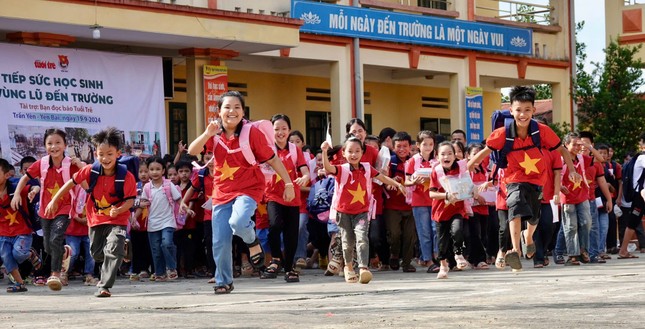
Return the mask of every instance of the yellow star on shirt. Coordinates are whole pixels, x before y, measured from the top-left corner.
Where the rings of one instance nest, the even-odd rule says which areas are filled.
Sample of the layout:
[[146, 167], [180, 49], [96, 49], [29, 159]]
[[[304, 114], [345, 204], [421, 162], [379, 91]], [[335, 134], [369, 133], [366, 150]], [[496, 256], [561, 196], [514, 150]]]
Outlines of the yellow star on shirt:
[[220, 170], [220, 171], [222, 175], [220, 177], [220, 181], [223, 181], [227, 179], [234, 180], [234, 173], [239, 170], [240, 167], [229, 167], [229, 166], [226, 160]]
[[574, 182], [574, 186], [573, 186], [572, 190], [575, 190], [581, 187], [582, 180], [581, 180], [577, 182]]
[[267, 215], [267, 208], [266, 204], [259, 203], [257, 207], [258, 213], [260, 216], [264, 216]]
[[351, 200], [350, 205], [354, 203], [359, 202], [363, 205], [365, 205], [365, 197], [366, 191], [363, 190], [360, 184], [359, 182], [356, 190], [349, 190], [348, 188], [348, 192], [353, 196], [352, 202]]
[[53, 197], [60, 189], [60, 187], [56, 181], [54, 187], [50, 188], [47, 189], [51, 196]]
[[[275, 180], [275, 184], [276, 184], [280, 181], [282, 180], [281, 176], [276, 173], [275, 175], [276, 179]], [[289, 175], [291, 172], [291, 170], [288, 170]]]
[[520, 166], [525, 169], [525, 175], [529, 175], [530, 173], [534, 172], [539, 174], [540, 172], [536, 166], [537, 163], [541, 160], [540, 158], [534, 159], [529, 157], [527, 153], [525, 151], [524, 156], [524, 161], [519, 163]]
[[18, 223], [19, 222], [17, 218], [16, 220], [17, 212], [12, 212], [9, 210], [7, 210], [7, 215], [6, 213], [5, 218], [9, 220], [9, 226], [11, 226]]
[[98, 214], [103, 214], [109, 216], [110, 214], [110, 204], [106, 199], [104, 195], [100, 200], [97, 201], [98, 206], [101, 208], [108, 207], [104, 209], [98, 211]]
[[424, 189], [422, 190], [425, 192], [427, 192], [429, 190], [430, 186], [430, 180], [428, 179], [422, 184]]

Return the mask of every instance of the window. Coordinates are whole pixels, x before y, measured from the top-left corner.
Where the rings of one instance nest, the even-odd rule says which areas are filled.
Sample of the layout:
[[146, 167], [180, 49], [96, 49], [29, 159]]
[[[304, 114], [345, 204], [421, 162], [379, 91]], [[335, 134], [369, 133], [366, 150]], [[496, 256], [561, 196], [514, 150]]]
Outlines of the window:
[[449, 136], [451, 133], [450, 119], [428, 118], [420, 118], [420, 130], [429, 130], [436, 134], [440, 134], [444, 136]]
[[367, 134], [374, 134], [373, 130], [372, 129], [372, 114], [364, 114], [364, 122], [366, 126]]
[[326, 134], [328, 125], [331, 121], [331, 112], [306, 111], [305, 116], [306, 114], [306, 144], [312, 147], [313, 150], [317, 150], [325, 139]]
[[422, 7], [445, 10], [447, 9], [447, 0], [418, 0], [418, 7]]
[[188, 142], [187, 133], [187, 108], [186, 103], [177, 103], [169, 102], [169, 122], [170, 132], [169, 130], [170, 154], [175, 155], [178, 149], [177, 144], [182, 140], [184, 144]]

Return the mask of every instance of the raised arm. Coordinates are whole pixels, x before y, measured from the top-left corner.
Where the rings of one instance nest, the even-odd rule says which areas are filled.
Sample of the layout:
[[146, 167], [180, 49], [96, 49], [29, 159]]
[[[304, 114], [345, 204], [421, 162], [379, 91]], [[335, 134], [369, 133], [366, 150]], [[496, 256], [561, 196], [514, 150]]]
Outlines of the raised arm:
[[487, 157], [491, 154], [492, 150], [487, 145], [485, 148], [480, 151], [473, 157], [468, 161], [467, 166], [467, 170], [472, 172], [475, 168], [477, 166]]

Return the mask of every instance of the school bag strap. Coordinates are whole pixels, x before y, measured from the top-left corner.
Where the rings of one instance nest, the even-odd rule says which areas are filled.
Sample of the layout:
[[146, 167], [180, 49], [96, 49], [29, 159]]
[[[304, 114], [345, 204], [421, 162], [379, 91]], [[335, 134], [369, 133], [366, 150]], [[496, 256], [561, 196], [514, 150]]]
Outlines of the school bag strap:
[[200, 188], [195, 190], [201, 191], [205, 191], [205, 177], [209, 175], [210, 175], [210, 171], [208, 167], [203, 167], [205, 168], [200, 169], [198, 173], [198, 179], [200, 184]]
[[230, 150], [222, 140], [220, 135], [214, 135], [214, 148], [218, 147], [218, 145], [225, 148], [228, 154], [242, 152], [245, 159], [250, 165], [254, 166], [258, 164], [250, 144], [250, 131], [254, 128], [258, 129], [264, 136], [269, 147], [273, 146], [275, 142], [274, 136], [273, 125], [269, 120], [264, 120], [252, 121], [244, 120], [239, 135], [239, 148]]
[[[179, 186], [174, 184], [169, 180], [164, 177], [162, 183], [162, 188], [169, 204], [173, 210], [173, 214], [177, 228], [177, 229], [181, 229], [185, 225], [186, 215], [180, 216], [180, 212], [179, 201], [181, 198], [177, 200], [173, 198], [171, 189], [174, 187], [181, 196], [181, 190]], [[147, 182], [143, 188], [143, 192], [146, 197], [151, 203], [154, 201], [152, 197], [151, 190], [152, 182]]]
[[[41, 158], [40, 167], [40, 184], [43, 189], [45, 186], [45, 180], [47, 176], [50, 167], [51, 161], [51, 156], [47, 155]], [[71, 166], [71, 158], [67, 156], [64, 156], [61, 163], [61, 168], [57, 170], [62, 176], [64, 183], [68, 182], [71, 178], [71, 172], [70, 174]], [[75, 198], [75, 193], [73, 189], [69, 193], [73, 200]], [[44, 193], [40, 193], [39, 198], [40, 198], [40, 202], [42, 205], [42, 198]]]
[[125, 180], [128, 170], [126, 166], [122, 164], [117, 163], [115, 166], [115, 178], [114, 182], [115, 192], [112, 196], [117, 198], [118, 200], [102, 208], [97, 202], [94, 196], [93, 191], [97, 183], [99, 176], [104, 175], [102, 166], [100, 162], [96, 161], [92, 166], [90, 174], [90, 180], [86, 191], [92, 201], [94, 205], [96, 210], [104, 210], [121, 203], [126, 200], [124, 197], [124, 186]]
[[[330, 209], [330, 218], [336, 222], [337, 222], [337, 208], [339, 205], [340, 196], [349, 178], [351, 168], [349, 163], [341, 164], [340, 182], [336, 180], [334, 192], [332, 199], [332, 205]], [[366, 185], [365, 190], [368, 196], [368, 219], [372, 219], [375, 218], [376, 210], [376, 201], [372, 194], [372, 181], [370, 176], [371, 172], [371, 164], [367, 162], [361, 162], [360, 165], [362, 165], [365, 171], [364, 176], [365, 174]]]

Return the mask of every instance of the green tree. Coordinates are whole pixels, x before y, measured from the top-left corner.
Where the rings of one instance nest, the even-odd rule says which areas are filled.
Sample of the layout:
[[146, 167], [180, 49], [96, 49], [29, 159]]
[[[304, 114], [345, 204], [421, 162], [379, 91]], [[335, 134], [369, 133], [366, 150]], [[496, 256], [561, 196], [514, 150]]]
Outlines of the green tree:
[[536, 99], [539, 100], [552, 99], [552, 89], [550, 84], [539, 84], [537, 85], [533, 85], [533, 87], [536, 91]]
[[575, 85], [575, 96], [578, 103], [578, 130], [585, 130], [592, 131], [597, 136], [596, 140], [610, 143], [616, 151], [618, 158], [622, 158], [625, 153], [636, 149], [638, 135], [645, 127], [645, 101], [636, 90], [645, 82], [642, 70], [644, 66], [637, 54], [641, 47], [621, 46], [613, 40], [605, 50], [605, 63], [592, 63], [593, 69], [591, 73], [585, 72], [581, 65], [586, 57], [583, 46], [578, 52], [578, 72]]

